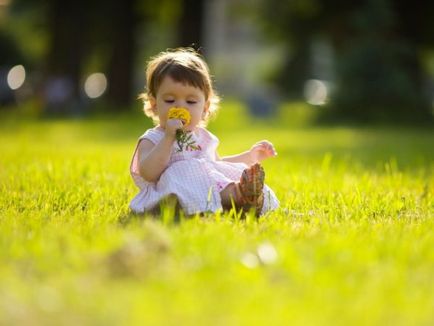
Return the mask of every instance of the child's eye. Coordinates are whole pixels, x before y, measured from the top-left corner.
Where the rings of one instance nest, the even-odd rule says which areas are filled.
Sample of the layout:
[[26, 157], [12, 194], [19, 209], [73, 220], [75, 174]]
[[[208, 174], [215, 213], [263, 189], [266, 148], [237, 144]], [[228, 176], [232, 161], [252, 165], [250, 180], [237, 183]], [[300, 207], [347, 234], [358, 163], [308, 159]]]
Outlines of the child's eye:
[[174, 100], [165, 100], [165, 103], [169, 103], [170, 104], [174, 103]]
[[195, 104], [198, 102], [194, 101], [187, 101], [188, 104]]

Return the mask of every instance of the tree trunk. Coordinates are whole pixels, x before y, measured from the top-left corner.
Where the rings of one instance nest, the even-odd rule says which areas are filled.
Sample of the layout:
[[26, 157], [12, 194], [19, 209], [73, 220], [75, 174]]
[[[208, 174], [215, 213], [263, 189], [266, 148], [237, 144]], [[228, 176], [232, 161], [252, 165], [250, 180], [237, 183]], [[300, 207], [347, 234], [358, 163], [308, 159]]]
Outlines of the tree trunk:
[[182, 0], [181, 12], [178, 24], [178, 41], [177, 39], [178, 46], [187, 47], [192, 47], [196, 49], [200, 49], [203, 45], [203, 32], [204, 10], [205, 0]]
[[135, 0], [128, 0], [116, 1], [110, 2], [112, 22], [109, 30], [112, 48], [109, 61], [108, 78], [108, 99], [115, 105], [117, 110], [123, 110], [128, 109], [128, 105], [131, 104], [133, 84], [133, 72], [135, 56], [135, 31], [137, 23], [137, 19], [135, 13]]
[[46, 66], [46, 79], [44, 87], [44, 93], [47, 104], [47, 110], [53, 112], [70, 112], [74, 104], [80, 96], [80, 89], [81, 71], [83, 63], [85, 50], [85, 40], [83, 39], [87, 24], [87, 17], [84, 10], [85, 4], [82, 0], [50, 0], [48, 7], [49, 34], [51, 38], [49, 42]]

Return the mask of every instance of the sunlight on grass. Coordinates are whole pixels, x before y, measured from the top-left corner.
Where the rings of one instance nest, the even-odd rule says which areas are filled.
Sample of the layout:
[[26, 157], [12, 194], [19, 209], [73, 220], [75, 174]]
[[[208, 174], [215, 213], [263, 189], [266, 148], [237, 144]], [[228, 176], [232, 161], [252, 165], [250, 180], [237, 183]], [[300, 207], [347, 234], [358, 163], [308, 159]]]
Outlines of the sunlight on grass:
[[220, 154], [227, 155], [249, 148], [253, 142], [265, 138], [274, 142], [279, 156], [264, 163], [267, 181], [282, 201], [281, 209], [257, 220], [252, 215], [243, 221], [226, 213], [173, 221], [169, 210], [162, 220], [129, 214], [128, 203], [137, 191], [127, 173], [136, 138], [152, 124], [136, 116], [113, 119], [67, 120], [3, 119], [0, 126], [0, 324], [138, 324], [309, 324], [432, 324], [434, 320], [434, 244], [433, 153], [434, 133], [429, 130], [383, 128], [315, 127], [284, 123], [292, 115], [282, 112], [278, 120], [261, 121], [249, 117], [241, 105], [229, 102], [209, 128], [221, 139]]

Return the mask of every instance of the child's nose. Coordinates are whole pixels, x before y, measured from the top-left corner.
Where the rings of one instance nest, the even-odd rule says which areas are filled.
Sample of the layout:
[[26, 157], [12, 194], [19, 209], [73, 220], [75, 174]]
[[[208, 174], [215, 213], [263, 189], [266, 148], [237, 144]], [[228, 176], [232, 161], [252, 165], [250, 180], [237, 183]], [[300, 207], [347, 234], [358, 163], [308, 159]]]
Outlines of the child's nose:
[[174, 102], [174, 106], [177, 107], [183, 107], [185, 106], [183, 101], [179, 100], [177, 100]]
[[189, 106], [187, 102], [185, 101], [177, 101], [176, 106], [179, 107], [186, 108], [187, 110]]

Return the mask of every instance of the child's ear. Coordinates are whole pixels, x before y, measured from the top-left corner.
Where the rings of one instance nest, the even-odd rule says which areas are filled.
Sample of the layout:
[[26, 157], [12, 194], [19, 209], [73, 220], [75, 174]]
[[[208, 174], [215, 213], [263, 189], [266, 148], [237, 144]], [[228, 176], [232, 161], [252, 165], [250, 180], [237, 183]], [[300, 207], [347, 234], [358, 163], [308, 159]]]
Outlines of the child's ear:
[[206, 101], [204, 108], [204, 110], [202, 114], [202, 118], [204, 119], [209, 115], [210, 101], [208, 101], [210, 100]]
[[157, 112], [156, 107], [156, 101], [155, 96], [154, 98], [151, 94], [148, 98], [150, 106], [153, 112], [155, 113]]

